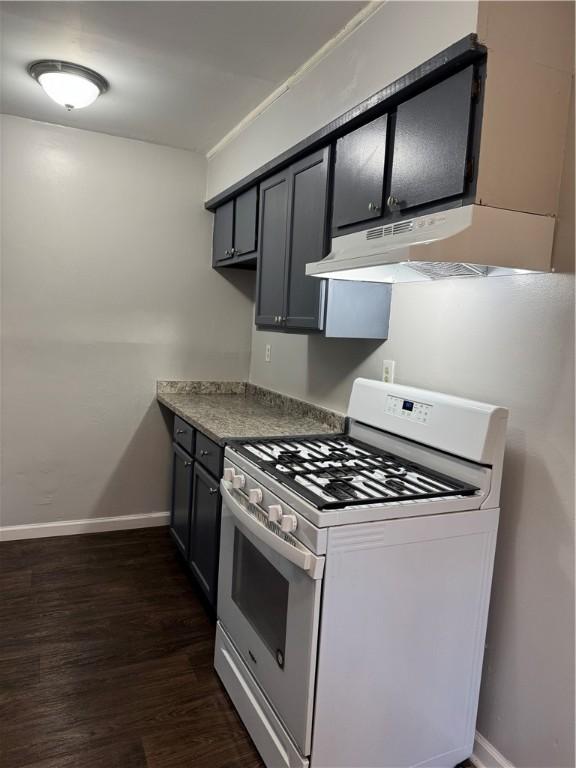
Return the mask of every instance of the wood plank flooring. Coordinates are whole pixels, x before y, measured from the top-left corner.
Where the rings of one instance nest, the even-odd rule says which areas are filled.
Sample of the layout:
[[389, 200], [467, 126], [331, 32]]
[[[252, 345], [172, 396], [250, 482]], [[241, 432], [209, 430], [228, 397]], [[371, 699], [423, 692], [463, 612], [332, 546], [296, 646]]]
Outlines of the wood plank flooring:
[[0, 768], [264, 768], [212, 667], [214, 629], [177, 559], [166, 528], [1, 543], [0, 551]]

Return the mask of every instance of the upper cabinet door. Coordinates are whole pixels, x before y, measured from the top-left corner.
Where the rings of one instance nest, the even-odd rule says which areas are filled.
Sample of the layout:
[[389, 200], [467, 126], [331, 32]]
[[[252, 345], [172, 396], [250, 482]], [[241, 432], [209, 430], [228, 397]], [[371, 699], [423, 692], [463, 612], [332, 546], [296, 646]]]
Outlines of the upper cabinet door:
[[255, 186], [238, 196], [235, 201], [234, 236], [234, 257], [242, 256], [254, 252], [257, 246], [257, 204], [258, 200], [257, 187]]
[[234, 201], [230, 200], [217, 208], [214, 217], [213, 244], [213, 265], [233, 257], [234, 218]]
[[287, 328], [297, 328], [313, 330], [321, 330], [323, 326], [324, 312], [323, 300], [324, 296], [324, 281], [305, 275], [306, 264], [323, 258], [327, 251], [326, 218], [327, 214], [329, 149], [327, 148], [308, 157], [290, 167], [291, 197], [291, 212], [289, 230], [289, 255], [287, 261], [286, 275], [285, 324]]
[[284, 307], [285, 275], [287, 248], [288, 202], [289, 174], [288, 169], [262, 182], [260, 189], [260, 250], [257, 270], [256, 325], [263, 326], [279, 326], [283, 323]]
[[473, 67], [469, 67], [444, 81], [398, 106], [397, 111], [392, 166], [390, 196], [388, 203], [391, 210], [402, 210], [463, 194], [466, 181], [466, 168], [470, 130], [472, 96], [474, 75]]
[[334, 186], [333, 229], [381, 217], [384, 191], [384, 177], [386, 154], [387, 115], [385, 115], [338, 139], [336, 146], [336, 154]]

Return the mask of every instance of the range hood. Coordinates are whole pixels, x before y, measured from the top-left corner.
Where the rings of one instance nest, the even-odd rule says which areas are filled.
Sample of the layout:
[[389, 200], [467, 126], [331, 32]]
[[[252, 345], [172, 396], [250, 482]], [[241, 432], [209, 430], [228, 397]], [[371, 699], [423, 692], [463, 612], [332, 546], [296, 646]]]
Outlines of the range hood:
[[389, 283], [426, 281], [458, 277], [482, 277], [550, 271], [555, 218], [551, 217], [473, 204], [379, 226], [332, 239], [332, 252], [322, 260], [307, 265], [305, 274], [321, 278]]

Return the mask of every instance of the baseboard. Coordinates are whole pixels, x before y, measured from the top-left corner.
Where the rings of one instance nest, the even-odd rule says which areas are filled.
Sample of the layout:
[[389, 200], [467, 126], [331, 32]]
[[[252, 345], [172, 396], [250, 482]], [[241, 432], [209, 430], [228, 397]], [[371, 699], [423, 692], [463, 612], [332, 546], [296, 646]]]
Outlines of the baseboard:
[[476, 732], [473, 754], [471, 758], [472, 763], [478, 768], [514, 768], [513, 764], [506, 758], [484, 737], [480, 733]]
[[87, 533], [144, 528], [168, 525], [170, 515], [167, 511], [140, 514], [79, 520], [73, 520], [0, 527], [0, 541], [6, 541], [74, 535]]

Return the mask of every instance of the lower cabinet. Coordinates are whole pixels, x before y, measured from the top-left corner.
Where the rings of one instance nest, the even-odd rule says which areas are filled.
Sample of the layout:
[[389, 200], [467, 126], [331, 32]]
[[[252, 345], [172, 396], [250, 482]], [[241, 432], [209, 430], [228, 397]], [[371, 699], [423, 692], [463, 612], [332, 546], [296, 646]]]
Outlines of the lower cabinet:
[[193, 572], [211, 604], [216, 605], [221, 503], [218, 481], [197, 462], [194, 467], [193, 496], [191, 518], [188, 561]]
[[173, 447], [172, 488], [172, 503], [170, 525], [172, 536], [182, 555], [188, 558], [190, 531], [190, 515], [192, 500], [193, 476], [193, 459], [180, 447], [174, 442]]
[[201, 432], [196, 432], [197, 448], [209, 443], [212, 450], [197, 450], [195, 458], [174, 441], [173, 446], [172, 487], [172, 500], [170, 524], [171, 535], [201, 589], [212, 607], [216, 607], [220, 531], [221, 501], [218, 476], [221, 470], [223, 449], [204, 436]]

